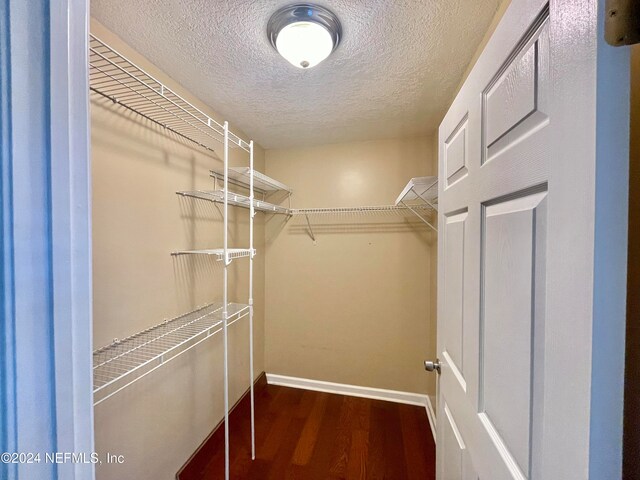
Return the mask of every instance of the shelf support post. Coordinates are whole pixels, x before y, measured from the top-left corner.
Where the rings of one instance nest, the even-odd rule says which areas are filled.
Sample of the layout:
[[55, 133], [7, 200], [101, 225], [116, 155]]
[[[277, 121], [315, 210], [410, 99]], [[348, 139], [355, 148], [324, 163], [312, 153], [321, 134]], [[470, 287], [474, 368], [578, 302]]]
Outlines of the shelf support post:
[[224, 267], [223, 306], [223, 333], [224, 355], [224, 406], [225, 460], [225, 480], [229, 480], [230, 475], [229, 452], [229, 393], [228, 364], [228, 269], [229, 263], [228, 240], [228, 184], [229, 154], [229, 135], [228, 122], [224, 121], [224, 207], [223, 211], [224, 239], [224, 251], [225, 263]]
[[253, 302], [253, 263], [255, 254], [254, 247], [254, 218], [255, 214], [254, 199], [254, 143], [252, 139], [249, 144], [250, 154], [250, 231], [249, 247], [250, 251], [249, 266], [249, 347], [250, 357], [249, 361], [250, 367], [250, 392], [251, 414], [251, 448], [252, 460], [255, 460], [255, 415], [254, 392], [254, 369], [253, 346], [253, 317], [254, 313]]

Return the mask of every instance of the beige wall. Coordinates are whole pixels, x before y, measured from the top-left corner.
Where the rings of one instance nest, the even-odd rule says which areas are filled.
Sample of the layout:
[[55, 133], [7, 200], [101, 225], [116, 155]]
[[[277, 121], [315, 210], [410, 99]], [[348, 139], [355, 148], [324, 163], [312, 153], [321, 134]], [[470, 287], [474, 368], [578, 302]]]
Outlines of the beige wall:
[[476, 63], [492, 36], [505, 13], [511, 3], [511, 0], [503, 0], [499, 6], [486, 32], [481, 41], [478, 45], [462, 77], [454, 94], [451, 99], [453, 101], [461, 89]]
[[[304, 218], [295, 217], [285, 224], [278, 218], [266, 223], [266, 366], [269, 373], [380, 388], [422, 393], [434, 393], [435, 377], [424, 372], [421, 361], [435, 356], [435, 298], [433, 264], [436, 247], [436, 235], [413, 217], [370, 215], [311, 217], [318, 244], [313, 243], [307, 234]], [[436, 164], [432, 137], [366, 142], [282, 150], [267, 150], [266, 155], [266, 172], [294, 188], [294, 206], [300, 208], [392, 204], [410, 177], [435, 174]]]
[[[222, 264], [210, 258], [169, 256], [176, 249], [211, 248], [223, 246], [221, 207], [204, 201], [178, 197], [175, 191], [214, 188], [207, 171], [212, 168], [221, 168], [221, 161], [198, 148], [168, 136], [157, 127], [113, 106], [105, 107], [92, 103], [93, 234], [94, 302], [94, 348], [104, 346], [116, 338], [122, 338], [212, 301], [222, 299]], [[124, 465], [100, 465], [97, 470], [97, 479], [171, 479], [223, 416], [222, 363], [222, 338], [219, 334], [97, 406], [95, 410], [96, 451], [126, 455]], [[255, 306], [255, 374], [264, 370], [264, 221], [261, 213], [256, 218]], [[249, 386], [248, 343], [248, 318], [230, 327], [231, 403]], [[207, 111], [205, 107], [95, 21], [91, 31]], [[230, 301], [247, 302], [248, 259], [234, 261], [230, 279]], [[230, 223], [230, 246], [248, 246], [248, 210], [229, 207], [233, 213]], [[246, 153], [232, 148], [232, 163], [248, 165]], [[264, 151], [257, 149], [256, 168], [264, 168]], [[222, 146], [215, 151], [221, 159]]]

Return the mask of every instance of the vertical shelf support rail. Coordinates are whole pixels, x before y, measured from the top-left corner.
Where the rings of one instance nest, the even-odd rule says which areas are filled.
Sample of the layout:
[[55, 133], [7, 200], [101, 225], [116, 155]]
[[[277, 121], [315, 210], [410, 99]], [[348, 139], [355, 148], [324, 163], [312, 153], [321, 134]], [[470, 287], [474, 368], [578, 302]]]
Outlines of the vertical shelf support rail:
[[224, 366], [224, 407], [225, 411], [224, 416], [225, 450], [225, 480], [229, 480], [230, 475], [229, 452], [229, 389], [228, 366], [228, 269], [229, 265], [228, 238], [228, 194], [229, 142], [229, 137], [228, 122], [224, 121], [224, 206], [223, 211], [224, 241], [223, 245], [224, 253], [223, 306], [224, 304], [223, 319]]
[[251, 444], [252, 460], [255, 460], [255, 410], [254, 399], [254, 370], [253, 347], [253, 318], [254, 314], [253, 297], [253, 265], [255, 253], [254, 246], [254, 218], [255, 214], [254, 201], [254, 143], [250, 140], [250, 213], [250, 233], [249, 246], [250, 250], [249, 279], [249, 329], [250, 367], [250, 392], [251, 414]]

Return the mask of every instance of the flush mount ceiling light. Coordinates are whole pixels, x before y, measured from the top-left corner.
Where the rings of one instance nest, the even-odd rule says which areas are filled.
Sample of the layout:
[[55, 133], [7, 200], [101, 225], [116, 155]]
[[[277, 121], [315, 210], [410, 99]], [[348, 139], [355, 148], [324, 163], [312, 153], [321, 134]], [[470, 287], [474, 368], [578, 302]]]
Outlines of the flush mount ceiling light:
[[332, 12], [321, 6], [309, 4], [293, 4], [280, 9], [273, 14], [268, 23], [267, 31], [271, 44], [285, 59], [298, 68], [306, 69], [316, 66], [330, 55], [338, 47], [342, 34], [340, 21]]

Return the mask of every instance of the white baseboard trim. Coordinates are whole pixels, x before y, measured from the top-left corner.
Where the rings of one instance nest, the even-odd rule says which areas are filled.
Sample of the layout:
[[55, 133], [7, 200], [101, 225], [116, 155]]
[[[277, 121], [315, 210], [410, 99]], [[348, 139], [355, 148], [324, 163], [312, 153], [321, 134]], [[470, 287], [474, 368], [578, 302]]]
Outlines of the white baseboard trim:
[[428, 395], [406, 392], [374, 388], [329, 382], [274, 374], [266, 373], [267, 382], [268, 384], [315, 391], [380, 400], [425, 407], [432, 435], [435, 442], [436, 436], [436, 416], [430, 399]]
[[266, 375], [268, 384], [276, 385], [309, 390], [380, 400], [426, 407], [428, 400], [428, 396], [421, 394], [390, 390], [366, 387], [300, 378], [267, 373]]
[[431, 400], [431, 398], [427, 395], [427, 400], [425, 406], [430, 426], [431, 431], [433, 436], [434, 442], [436, 442], [436, 417], [434, 409]]

